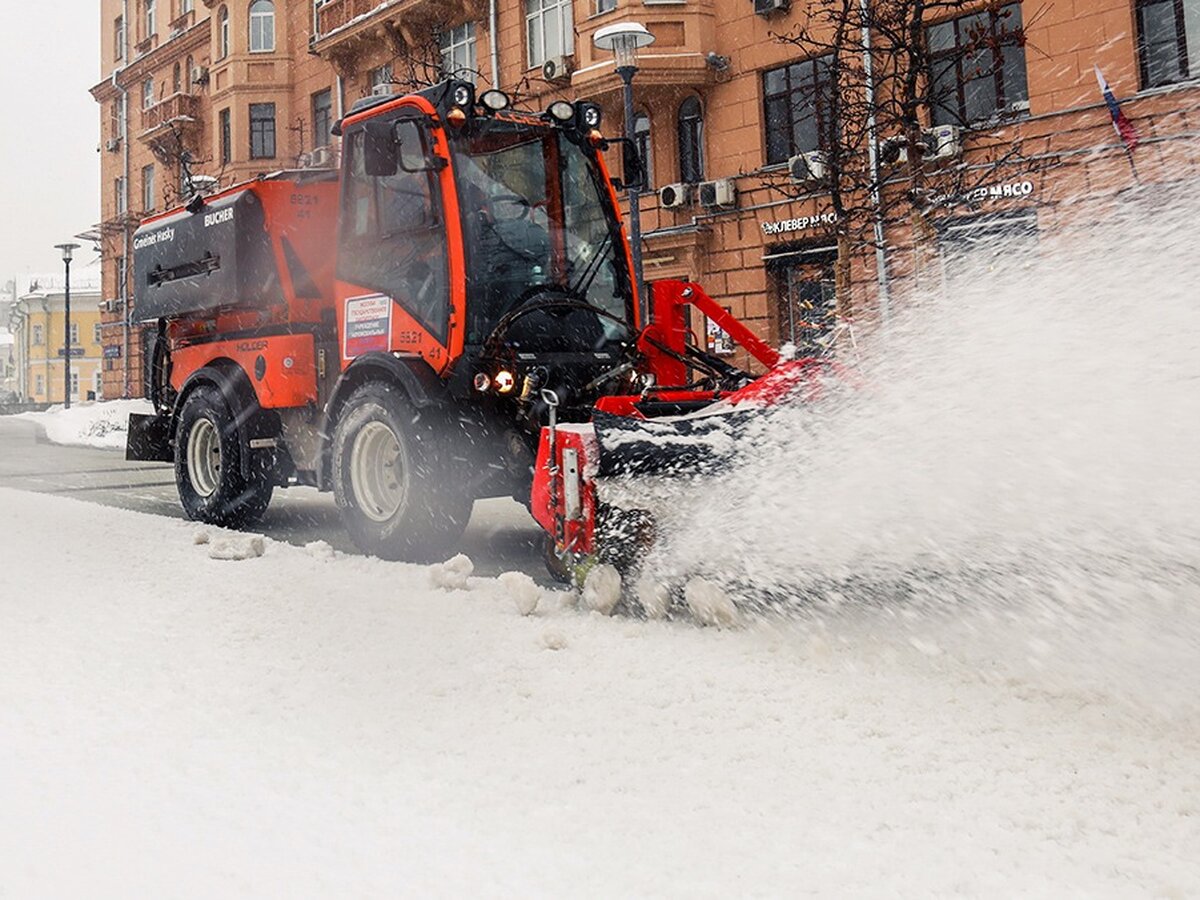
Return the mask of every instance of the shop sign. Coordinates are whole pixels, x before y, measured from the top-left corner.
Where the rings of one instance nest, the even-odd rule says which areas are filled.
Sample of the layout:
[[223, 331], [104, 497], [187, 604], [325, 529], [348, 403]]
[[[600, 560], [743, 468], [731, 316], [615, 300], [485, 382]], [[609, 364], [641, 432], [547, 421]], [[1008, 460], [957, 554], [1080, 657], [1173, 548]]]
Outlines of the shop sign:
[[[73, 346], [70, 351], [71, 358], [82, 357], [85, 355], [85, 347], [75, 347]], [[59, 347], [57, 353], [58, 357], [66, 357], [65, 348]]]
[[764, 235], [770, 236], [807, 230], [821, 226], [834, 224], [837, 218], [835, 213], [829, 212], [816, 215], [760, 223]]
[[1018, 199], [1031, 196], [1035, 190], [1033, 182], [1027, 179], [1020, 181], [982, 186], [955, 196], [948, 196], [937, 198], [939, 202], [977, 204], [984, 201], [991, 201], [1003, 199]]

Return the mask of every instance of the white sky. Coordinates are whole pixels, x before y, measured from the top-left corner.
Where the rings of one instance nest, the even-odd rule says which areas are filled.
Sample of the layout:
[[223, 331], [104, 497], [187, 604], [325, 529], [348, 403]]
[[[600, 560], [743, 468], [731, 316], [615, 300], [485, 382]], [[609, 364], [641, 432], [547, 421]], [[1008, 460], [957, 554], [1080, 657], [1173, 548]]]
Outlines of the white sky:
[[[54, 246], [89, 228], [99, 220], [99, 108], [87, 91], [99, 78], [99, 4], [84, 0], [20, 3], [6, 0], [4, 39], [0, 44], [0, 93], [8, 126], [0, 143], [0, 287], [11, 277], [23, 282], [30, 274], [61, 274], [63, 265]], [[78, 250], [72, 272], [86, 278], [98, 277], [98, 260], [89, 243]]]

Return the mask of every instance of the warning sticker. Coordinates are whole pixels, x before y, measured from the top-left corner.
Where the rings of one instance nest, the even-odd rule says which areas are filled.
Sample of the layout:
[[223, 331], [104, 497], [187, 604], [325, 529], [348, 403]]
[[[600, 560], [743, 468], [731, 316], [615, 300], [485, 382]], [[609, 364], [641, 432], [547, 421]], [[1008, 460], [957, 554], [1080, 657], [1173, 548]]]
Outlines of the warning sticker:
[[344, 355], [345, 359], [352, 359], [372, 351], [388, 352], [389, 348], [392, 302], [389, 297], [379, 294], [351, 297], [346, 300], [345, 319]]

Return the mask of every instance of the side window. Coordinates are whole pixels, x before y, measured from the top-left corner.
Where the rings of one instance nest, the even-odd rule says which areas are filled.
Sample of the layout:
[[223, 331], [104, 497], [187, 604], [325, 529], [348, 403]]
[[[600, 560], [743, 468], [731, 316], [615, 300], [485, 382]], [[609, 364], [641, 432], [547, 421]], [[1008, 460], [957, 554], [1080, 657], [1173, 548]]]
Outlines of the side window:
[[338, 272], [342, 281], [389, 296], [411, 314], [440, 342], [445, 342], [448, 322], [449, 299], [445, 229], [441, 227], [441, 207], [434, 174], [428, 171], [406, 171], [422, 165], [426, 157], [425, 135], [415, 122], [400, 122], [395, 130], [400, 143], [397, 172], [384, 176], [368, 176], [364, 160], [365, 131], [359, 129], [346, 137], [343, 216]]

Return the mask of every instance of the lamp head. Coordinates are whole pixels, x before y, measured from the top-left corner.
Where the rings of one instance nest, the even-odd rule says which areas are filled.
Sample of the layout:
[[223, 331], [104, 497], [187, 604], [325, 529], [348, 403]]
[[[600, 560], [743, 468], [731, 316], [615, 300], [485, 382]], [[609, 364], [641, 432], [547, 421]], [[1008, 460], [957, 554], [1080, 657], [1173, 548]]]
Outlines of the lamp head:
[[63, 261], [66, 263], [72, 260], [73, 251], [79, 248], [80, 245], [75, 243], [65, 243], [54, 246], [61, 251]]
[[615, 53], [617, 68], [636, 68], [638, 51], [642, 48], [651, 45], [656, 38], [642, 24], [634, 22], [621, 22], [603, 27], [594, 32], [593, 43], [598, 49]]

